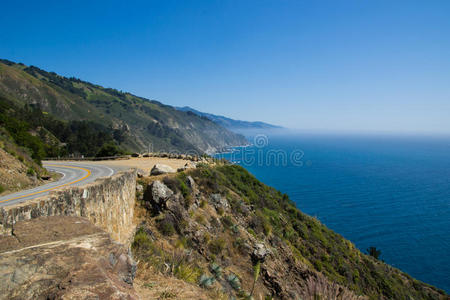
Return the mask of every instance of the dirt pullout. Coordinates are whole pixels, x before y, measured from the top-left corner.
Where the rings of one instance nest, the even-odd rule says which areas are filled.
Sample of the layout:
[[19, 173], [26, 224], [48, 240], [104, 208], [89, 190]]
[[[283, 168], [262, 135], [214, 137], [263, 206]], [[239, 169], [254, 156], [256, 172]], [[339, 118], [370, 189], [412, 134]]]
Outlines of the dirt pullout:
[[102, 299], [138, 299], [132, 285], [136, 268], [125, 247], [112, 241], [107, 233], [96, 227], [83, 218], [65, 216], [40, 218], [17, 223], [11, 236], [0, 236], [0, 299], [85, 299], [95, 297]]
[[156, 164], [162, 164], [167, 165], [171, 167], [175, 170], [184, 166], [189, 160], [181, 159], [164, 158], [156, 157], [143, 157], [141, 158], [134, 158], [119, 160], [95, 161], [89, 161], [89, 164], [96, 164], [105, 165], [113, 167], [117, 167], [126, 169], [127, 168], [135, 168], [144, 171], [146, 175], [149, 175], [150, 171], [154, 166]]

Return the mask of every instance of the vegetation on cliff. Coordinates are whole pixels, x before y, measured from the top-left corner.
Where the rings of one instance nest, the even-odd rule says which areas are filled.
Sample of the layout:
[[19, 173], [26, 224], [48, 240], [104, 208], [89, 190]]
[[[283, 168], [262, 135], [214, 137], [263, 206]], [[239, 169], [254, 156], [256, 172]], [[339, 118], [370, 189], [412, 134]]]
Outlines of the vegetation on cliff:
[[[179, 111], [172, 107], [124, 92], [109, 88], [105, 88], [76, 78], [69, 78], [58, 75], [53, 72], [48, 72], [33, 66], [29, 67], [6, 60], [0, 60], [0, 104], [7, 100], [18, 108], [31, 107], [47, 116], [52, 116], [53, 121], [57, 121], [51, 130], [48, 121], [46, 129], [52, 131], [55, 136], [60, 137], [69, 128], [75, 133], [71, 138], [67, 137], [71, 142], [66, 150], [71, 153], [79, 151], [81, 155], [92, 155], [99, 148], [98, 143], [111, 143], [111, 137], [121, 148], [132, 151], [141, 151], [149, 149], [156, 151], [176, 151], [180, 152], [195, 151], [199, 153], [216, 150], [229, 146], [246, 144], [245, 138], [229, 131], [206, 118], [190, 113]], [[91, 144], [94, 140], [84, 141], [82, 134], [87, 130], [91, 130], [88, 137], [93, 133], [98, 135], [99, 139], [95, 139], [91, 148], [85, 148], [84, 144]], [[16, 115], [20, 121], [28, 121], [24, 115]], [[71, 145], [77, 149], [70, 149]], [[54, 133], [56, 130], [62, 134]], [[106, 136], [102, 133], [109, 132]]]
[[[220, 165], [213, 167], [202, 165], [191, 171], [162, 179], [162, 185], [152, 183], [152, 179], [141, 180], [145, 190], [140, 196], [142, 209], [140, 216], [142, 223], [135, 237], [132, 250], [140, 261], [140, 277], [145, 281], [145, 274], [156, 271], [167, 276], [173, 276], [204, 288], [206, 297], [235, 297], [243, 299], [254, 297], [289, 299], [326, 299], [331, 296], [337, 299], [447, 299], [444, 292], [412, 278], [408, 275], [356, 249], [352, 243], [327, 228], [317, 220], [300, 212], [288, 196], [262, 183], [241, 167], [233, 165]], [[166, 196], [157, 196], [162, 186], [174, 193], [161, 193]]]
[[118, 129], [107, 128], [97, 123], [90, 121], [61, 121], [48, 114], [45, 114], [39, 107], [35, 107], [31, 105], [25, 105], [21, 107], [10, 101], [0, 96], [0, 126], [3, 130], [4, 135], [9, 137], [13, 142], [27, 151], [38, 165], [44, 157], [51, 157], [66, 156], [69, 154], [75, 154], [89, 156], [101, 155], [102, 156], [109, 156], [122, 153], [124, 151], [117, 147], [123, 140], [124, 132]]

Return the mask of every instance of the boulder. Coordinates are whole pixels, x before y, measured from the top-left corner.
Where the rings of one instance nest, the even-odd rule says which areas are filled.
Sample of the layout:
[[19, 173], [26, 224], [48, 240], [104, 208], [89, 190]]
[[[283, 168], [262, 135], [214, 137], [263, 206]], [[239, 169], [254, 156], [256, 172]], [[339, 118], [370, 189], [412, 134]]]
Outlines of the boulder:
[[162, 164], [156, 164], [151, 170], [150, 175], [158, 175], [170, 173], [174, 173], [176, 172], [172, 167]]
[[187, 169], [192, 168], [196, 168], [196, 164], [193, 162], [189, 161], [183, 166]]
[[224, 209], [228, 209], [229, 208], [229, 204], [227, 200], [219, 194], [211, 194], [210, 198], [212, 203], [216, 209], [220, 207], [220, 208]]
[[269, 255], [271, 252], [263, 243], [256, 243], [252, 254], [252, 259], [255, 261], [264, 261], [264, 260], [268, 254]]
[[192, 190], [194, 190], [196, 188], [196, 184], [194, 180], [191, 176], [187, 176], [186, 181], [187, 186]]
[[144, 197], [147, 207], [153, 209], [154, 212], [158, 213], [166, 208], [166, 203], [169, 198], [174, 194], [172, 190], [168, 188], [165, 184], [157, 180], [147, 187]]
[[145, 176], [145, 172], [142, 170], [138, 169], [136, 175], [137, 173], [137, 177], [139, 178], [143, 178]]
[[196, 168], [196, 164], [190, 161], [188, 161], [184, 166], [177, 169], [178, 172], [185, 171], [192, 168]]
[[151, 193], [153, 202], [160, 205], [160, 204], [165, 203], [165, 202], [169, 197], [173, 195], [173, 191], [168, 188], [165, 184], [160, 181], [156, 180], [158, 181], [154, 181], [151, 185]]

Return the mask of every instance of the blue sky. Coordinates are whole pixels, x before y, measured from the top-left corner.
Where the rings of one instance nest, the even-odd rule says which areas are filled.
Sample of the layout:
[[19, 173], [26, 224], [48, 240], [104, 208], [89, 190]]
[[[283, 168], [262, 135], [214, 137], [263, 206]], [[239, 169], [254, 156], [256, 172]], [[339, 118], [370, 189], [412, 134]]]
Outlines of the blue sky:
[[137, 2], [115, 1], [10, 1], [3, 3], [0, 21], [0, 57], [33, 65], [68, 76], [73, 76], [105, 86], [119, 89], [176, 106], [188, 105], [200, 110], [246, 120], [261, 120], [293, 128], [341, 131], [450, 133], [450, 1], [313, 1], [265, 0], [177, 1], [163, 0]]

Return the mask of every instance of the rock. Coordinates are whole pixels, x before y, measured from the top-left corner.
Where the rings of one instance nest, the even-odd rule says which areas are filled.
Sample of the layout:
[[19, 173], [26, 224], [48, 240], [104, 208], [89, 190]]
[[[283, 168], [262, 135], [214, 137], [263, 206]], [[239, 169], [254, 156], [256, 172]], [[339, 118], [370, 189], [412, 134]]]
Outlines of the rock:
[[152, 197], [153, 201], [159, 204], [166, 200], [171, 196], [173, 195], [173, 191], [168, 188], [165, 184], [160, 181], [154, 181], [151, 186], [152, 190]]
[[191, 189], [193, 190], [196, 189], [196, 184], [194, 180], [191, 176], [187, 176], [186, 181], [187, 186]]
[[151, 170], [150, 175], [158, 175], [170, 173], [175, 173], [175, 170], [169, 166], [162, 164], [156, 164]]
[[141, 184], [136, 184], [136, 192], [138, 195], [142, 195], [143, 193], [144, 188], [143, 187]]
[[252, 259], [256, 261], [264, 261], [264, 260], [268, 254], [269, 255], [271, 252], [265, 245], [266, 244], [258, 243], [256, 244], [255, 244], [253, 253], [252, 254]]
[[250, 214], [252, 210], [251, 207], [243, 203], [241, 203], [240, 206], [241, 210], [244, 215], [248, 215]]
[[220, 207], [220, 208], [224, 209], [228, 209], [229, 208], [229, 204], [227, 200], [219, 194], [212, 194], [210, 197], [213, 205], [214, 205], [216, 209]]
[[146, 194], [144, 197], [147, 203], [148, 201], [150, 205], [146, 205], [152, 208], [157, 212], [159, 212], [166, 207], [166, 203], [169, 198], [174, 194], [173, 191], [168, 188], [165, 184], [158, 180], [157, 180], [152, 183], [152, 184], [148, 186], [148, 191], [147, 189]]
[[42, 218], [17, 222], [16, 238], [0, 236], [0, 299], [131, 299], [140, 299], [133, 287], [136, 265], [131, 257], [127, 247], [113, 241], [106, 232], [91, 224], [84, 218], [62, 216]]
[[141, 170], [137, 170], [137, 174], [136, 172], [138, 178], [143, 178], [145, 175], [144, 171]]
[[120, 254], [113, 268], [113, 272], [118, 275], [121, 280], [126, 283], [132, 286], [136, 271], [136, 264], [129, 255], [128, 256], [124, 253], [121, 254]]
[[193, 162], [189, 161], [183, 166], [188, 169], [191, 168], [196, 168], [196, 164]]

